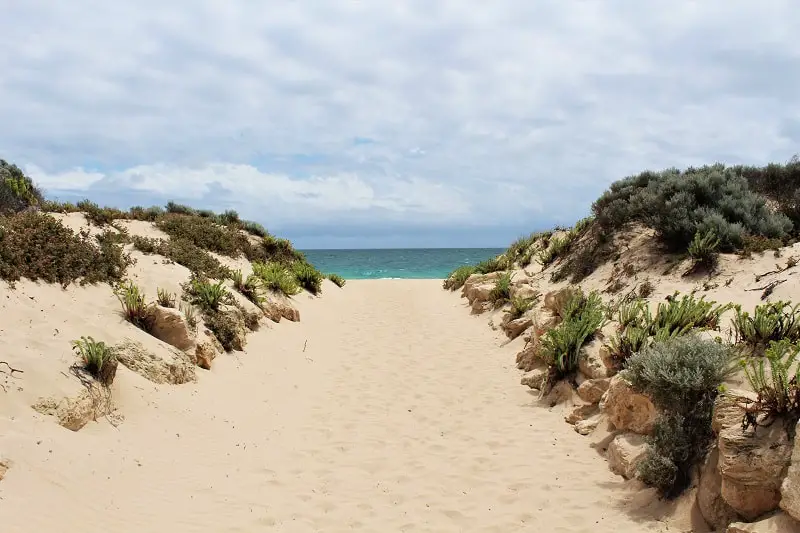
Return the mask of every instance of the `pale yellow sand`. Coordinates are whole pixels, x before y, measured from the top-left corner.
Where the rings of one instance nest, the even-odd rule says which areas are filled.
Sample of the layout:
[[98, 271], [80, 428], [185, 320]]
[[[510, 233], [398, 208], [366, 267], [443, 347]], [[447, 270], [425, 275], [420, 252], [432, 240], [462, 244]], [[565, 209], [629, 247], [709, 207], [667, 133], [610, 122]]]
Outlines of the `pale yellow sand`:
[[[537, 406], [535, 397], [519, 384], [519, 373], [513, 366], [518, 343], [499, 348], [501, 339], [486, 324], [486, 317], [471, 317], [458, 295], [441, 290], [440, 281], [350, 281], [342, 291], [327, 282], [323, 299], [298, 296], [302, 323], [283, 322], [250, 335], [247, 352], [218, 357], [211, 372], [199, 371], [199, 382], [180, 386], [157, 386], [120, 366], [113, 391], [125, 420], [116, 428], [104, 419], [75, 433], [19, 404], [0, 406], [0, 453], [14, 462], [0, 485], [0, 528], [1, 532], [316, 532], [506, 532], [519, 531], [619, 533], [667, 530], [666, 526], [624, 508], [630, 486], [609, 471], [605, 460], [563, 421], [563, 412]], [[86, 300], [42, 311], [53, 324], [73, 321], [69, 315], [87, 310]], [[5, 353], [17, 350], [27, 334], [22, 330], [1, 334]], [[20, 387], [45, 388], [45, 372], [32, 372], [18, 381]], [[99, 289], [75, 290], [77, 300], [98, 296]], [[69, 353], [42, 353], [63, 365]], [[86, 328], [97, 333], [98, 323], [89, 315]], [[33, 315], [39, 310], [29, 306], [17, 311]], [[0, 393], [0, 402], [22, 396]], [[44, 290], [28, 284], [26, 291]], [[17, 328], [29, 317], [20, 315]]]

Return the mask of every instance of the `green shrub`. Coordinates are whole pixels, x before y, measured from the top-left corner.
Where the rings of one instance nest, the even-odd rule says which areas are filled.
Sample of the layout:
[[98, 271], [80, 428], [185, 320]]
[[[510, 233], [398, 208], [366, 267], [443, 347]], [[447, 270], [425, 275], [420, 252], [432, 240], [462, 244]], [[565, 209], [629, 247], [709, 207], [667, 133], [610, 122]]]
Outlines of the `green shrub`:
[[732, 168], [734, 172], [743, 176], [748, 182], [751, 189], [767, 197], [778, 207], [779, 211], [788, 217], [794, 222], [795, 235], [800, 229], [800, 160], [796, 154], [787, 164], [770, 164], [764, 167], [736, 166]]
[[537, 257], [537, 261], [545, 268], [551, 264], [557, 259], [564, 254], [568, 248], [570, 243], [567, 237], [555, 237], [550, 239], [548, 247], [540, 252]]
[[255, 262], [253, 265], [254, 274], [261, 279], [264, 284], [265, 289], [277, 293], [281, 293], [287, 296], [292, 296], [298, 294], [301, 290], [295, 278], [284, 265], [272, 262], [266, 263]]
[[651, 342], [650, 331], [647, 329], [633, 325], [620, 330], [611, 338], [606, 346], [614, 369], [618, 371], [622, 369], [625, 363], [628, 359], [648, 346]]
[[77, 203], [77, 208], [84, 213], [85, 217], [92, 223], [98, 226], [102, 226], [110, 224], [116, 219], [123, 218], [127, 215], [118, 209], [105, 207], [101, 208], [98, 204], [85, 199]]
[[176, 304], [176, 296], [168, 291], [160, 288], [157, 288], [157, 301], [158, 305], [168, 308], [175, 308]]
[[136, 249], [146, 254], [159, 254], [189, 269], [192, 273], [218, 279], [223, 279], [229, 275], [229, 269], [221, 264], [217, 259], [191, 242], [184, 239], [177, 238], [168, 240], [148, 238], [137, 236], [133, 236], [131, 240]]
[[127, 321], [146, 332], [152, 331], [155, 318], [152, 304], [148, 304], [144, 294], [137, 285], [132, 282], [118, 286], [114, 291], [122, 307], [123, 316]]
[[648, 171], [616, 182], [593, 204], [593, 211], [599, 223], [610, 232], [630, 222], [639, 222], [655, 230], [662, 242], [674, 251], [686, 251], [696, 234], [713, 232], [719, 240], [719, 251], [728, 252], [741, 248], [746, 234], [775, 238], [784, 238], [792, 228], [792, 223], [785, 215], [772, 212], [766, 204], [766, 199], [749, 188], [748, 182], [738, 169], [715, 165], [694, 169], [690, 168], [683, 172], [673, 169], [657, 173]]
[[39, 206], [45, 202], [42, 193], [29, 177], [25, 175], [21, 169], [15, 165], [8, 163], [4, 160], [0, 159], [0, 215], [6, 215], [20, 212], [30, 207], [34, 207]]
[[747, 257], [751, 256], [754, 253], [762, 253], [767, 251], [778, 250], [782, 247], [784, 243], [781, 239], [747, 234], [743, 238], [743, 243], [740, 251], [742, 256]]
[[129, 210], [128, 217], [135, 220], [154, 222], [166, 212], [161, 207], [155, 206], [149, 208], [145, 208], [140, 206], [134, 206]]
[[130, 256], [118, 245], [108, 241], [99, 241], [99, 247], [86, 229], [77, 234], [49, 215], [32, 212], [27, 212], [0, 218], [0, 278], [12, 283], [22, 278], [60, 284], [65, 287], [79, 279], [81, 284], [108, 283], [117, 282], [123, 278], [127, 269], [133, 262]]
[[244, 278], [241, 270], [236, 270], [231, 272], [230, 278], [233, 282], [235, 289], [257, 306], [260, 307], [264, 304], [265, 298], [263, 294], [262, 283], [258, 276], [251, 274]]
[[220, 343], [224, 350], [228, 352], [243, 349], [242, 340], [242, 334], [238, 325], [238, 321], [233, 312], [215, 311], [210, 311], [205, 316], [205, 325], [214, 335]]
[[223, 279], [213, 284], [207, 279], [197, 276], [193, 276], [186, 285], [184, 283], [184, 290], [190, 298], [190, 303], [198, 306], [205, 313], [219, 310], [221, 305], [232, 305], [235, 301], [225, 286]]
[[455, 291], [463, 286], [468, 278], [473, 274], [477, 272], [476, 266], [467, 265], [463, 265], [452, 271], [443, 282], [443, 288], [447, 290]]
[[698, 231], [689, 245], [688, 252], [693, 261], [695, 267], [706, 268], [710, 269], [715, 267], [718, 261], [718, 249], [720, 242], [712, 230], [702, 234]]
[[327, 278], [340, 288], [344, 287], [345, 283], [346, 285], [346, 279], [341, 276], [337, 274], [329, 274], [328, 273]]
[[538, 295], [532, 297], [524, 298], [520, 296], [516, 296], [510, 299], [511, 306], [507, 313], [509, 320], [514, 320], [523, 316], [528, 311], [533, 308], [539, 297]]
[[210, 251], [234, 258], [251, 249], [251, 245], [247, 237], [236, 229], [221, 225], [213, 220], [191, 215], [172, 212], [160, 217], [155, 225], [173, 239], [179, 239], [187, 241], [201, 249]]
[[800, 341], [800, 304], [792, 306], [790, 302], [779, 301], [756, 306], [753, 316], [737, 307], [732, 323], [737, 343], [745, 344], [749, 348], [756, 352], [762, 351], [770, 342], [786, 339], [792, 342]]
[[322, 291], [322, 282], [325, 276], [314, 267], [307, 263], [298, 261], [291, 265], [291, 271], [300, 286], [312, 294], [317, 295]]
[[288, 265], [296, 261], [306, 261], [305, 256], [300, 252], [294, 249], [290, 241], [272, 236], [268, 235], [261, 240], [261, 249], [263, 253], [263, 257], [249, 257], [250, 261], [257, 260], [264, 262], [270, 261]]
[[489, 294], [489, 301], [493, 303], [496, 308], [510, 300], [510, 292], [513, 274], [509, 272], [505, 272], [496, 280], [494, 285]]
[[248, 233], [255, 236], [263, 238], [270, 236], [269, 232], [260, 224], [256, 222], [250, 221], [243, 221], [242, 224], [242, 229]]
[[675, 292], [673, 296], [666, 302], [659, 303], [656, 313], [651, 322], [651, 334], [656, 335], [658, 331], [663, 330], [669, 335], [685, 333], [692, 329], [717, 329], [721, 314], [734, 307], [733, 304], [717, 305], [712, 301], [705, 301], [704, 296], [697, 300], [692, 295], [685, 295], [680, 299], [676, 298], [679, 293]]
[[713, 437], [711, 426], [712, 411], [719, 387], [734, 368], [730, 347], [710, 340], [703, 340], [693, 334], [653, 343], [627, 360], [625, 375], [630, 381], [634, 389], [649, 396], [659, 411], [645, 459], [639, 467], [639, 476], [646, 483], [657, 488], [665, 497], [675, 497], [690, 484], [692, 469], [705, 455]]
[[540, 341], [539, 355], [549, 368], [546, 390], [558, 381], [572, 376], [578, 370], [581, 350], [585, 343], [593, 339], [597, 330], [601, 328], [605, 320], [604, 306], [598, 292], [593, 292], [586, 296], [580, 289], [575, 289], [563, 307], [561, 323], [547, 331]]
[[77, 355], [81, 358], [84, 369], [104, 385], [108, 386], [112, 383], [116, 373], [117, 365], [116, 355], [113, 349], [109, 347], [102, 341], [96, 341], [90, 336], [82, 336], [81, 339], [72, 342], [73, 348]]
[[500, 271], [506, 270], [507, 266], [506, 261], [499, 257], [493, 257], [495, 258], [490, 258], [475, 265], [475, 273], [483, 274], [487, 274]]
[[[788, 427], [793, 428], [800, 417], [800, 389], [797, 382], [797, 371], [794, 367], [800, 353], [800, 346], [794, 344], [787, 339], [771, 342], [763, 358], [749, 358], [742, 360], [741, 364], [751, 388], [758, 395], [755, 401], [742, 399], [746, 406], [743, 421], [743, 429], [760, 425], [767, 425], [779, 417], [783, 417]], [[769, 365], [769, 372], [765, 369]]]
[[166, 206], [166, 212], [176, 214], [188, 215], [192, 216], [197, 215], [197, 211], [195, 209], [185, 205], [176, 203], [172, 201], [169, 201]]

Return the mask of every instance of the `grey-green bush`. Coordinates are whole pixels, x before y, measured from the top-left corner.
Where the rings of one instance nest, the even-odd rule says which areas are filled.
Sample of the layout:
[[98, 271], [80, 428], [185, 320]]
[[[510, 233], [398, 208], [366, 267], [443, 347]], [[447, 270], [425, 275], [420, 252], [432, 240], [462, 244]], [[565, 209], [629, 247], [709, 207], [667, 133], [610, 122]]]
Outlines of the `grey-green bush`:
[[666, 497], [675, 497], [689, 485], [692, 468], [703, 458], [713, 437], [711, 426], [712, 411], [719, 387], [734, 368], [731, 348], [715, 341], [702, 339], [694, 334], [658, 341], [627, 359], [625, 375], [634, 388], [650, 397], [660, 413], [656, 421], [653, 435], [649, 438], [647, 454], [639, 469], [639, 476], [646, 483], [657, 488]]

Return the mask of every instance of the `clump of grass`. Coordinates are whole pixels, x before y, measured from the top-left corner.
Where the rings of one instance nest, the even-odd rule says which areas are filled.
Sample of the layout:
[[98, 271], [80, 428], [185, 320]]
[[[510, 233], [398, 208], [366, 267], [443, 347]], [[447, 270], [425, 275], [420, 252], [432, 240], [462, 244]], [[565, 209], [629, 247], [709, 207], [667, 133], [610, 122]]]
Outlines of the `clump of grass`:
[[464, 265], [453, 270], [443, 282], [443, 288], [447, 290], [455, 291], [463, 286], [469, 277], [477, 272], [477, 267], [469, 265]]
[[568, 248], [570, 243], [567, 237], [563, 236], [564, 237], [555, 237], [550, 239], [548, 247], [540, 252], [537, 257], [537, 261], [545, 268], [546, 268], [562, 255], [563, 255]]
[[650, 280], [646, 280], [640, 284], [638, 288], [638, 294], [639, 298], [645, 299], [650, 297], [655, 290], [655, 286]]
[[262, 307], [265, 301], [263, 294], [262, 283], [258, 276], [251, 274], [244, 278], [241, 270], [236, 270], [231, 272], [230, 278], [233, 282], [235, 289], [258, 307]]
[[73, 349], [81, 359], [84, 369], [102, 384], [106, 386], [110, 386], [115, 376], [118, 363], [116, 357], [114, 350], [101, 341], [96, 341], [90, 336], [82, 336], [80, 339], [72, 342]]
[[538, 294], [537, 296], [524, 298], [520, 296], [516, 296], [510, 299], [511, 306], [507, 313], [508, 320], [514, 320], [521, 317], [531, 309], [533, 308], [539, 297]]
[[155, 318], [152, 304], [148, 304], [144, 294], [139, 287], [132, 282], [128, 282], [127, 284], [123, 284], [115, 289], [115, 293], [122, 307], [123, 316], [127, 321], [146, 332], [151, 332], [153, 327]]
[[190, 298], [190, 303], [197, 306], [206, 313], [219, 311], [222, 305], [232, 305], [235, 301], [226, 288], [223, 280], [213, 283], [205, 278], [194, 276], [183, 286], [185, 292]]
[[41, 191], [28, 176], [26, 176], [20, 168], [15, 165], [7, 163], [5, 160], [0, 159], [0, 215], [6, 215], [20, 212], [28, 208], [42, 205], [44, 201], [43, 195]]
[[740, 362], [751, 388], [757, 396], [755, 401], [744, 398], [739, 398], [745, 409], [742, 424], [744, 430], [761, 425], [769, 425], [777, 418], [783, 418], [789, 428], [793, 428], [800, 417], [800, 391], [795, 364], [800, 354], [800, 347], [787, 339], [771, 341], [762, 358], [747, 358]]
[[264, 263], [256, 262], [253, 265], [253, 272], [264, 284], [265, 289], [273, 292], [291, 296], [298, 294], [301, 290], [295, 278], [284, 265], [273, 262]]
[[715, 268], [718, 262], [719, 255], [718, 250], [720, 244], [720, 240], [713, 231], [706, 231], [704, 234], [698, 231], [689, 245], [688, 252], [693, 261], [693, 269], [711, 269]]
[[26, 212], [0, 218], [0, 278], [12, 283], [22, 278], [60, 284], [65, 287], [80, 279], [80, 284], [115, 283], [123, 278], [127, 269], [134, 262], [121, 246], [105, 240], [97, 244], [86, 229], [77, 234], [49, 215], [32, 212]]
[[509, 301], [513, 274], [509, 272], [505, 272], [496, 280], [494, 285], [489, 294], [489, 301], [494, 304], [495, 307], [498, 307]]
[[163, 307], [170, 308], [175, 308], [176, 304], [176, 295], [164, 289], [158, 288], [157, 291], [157, 304]]
[[184, 315], [186, 321], [189, 326], [193, 331], [196, 330], [198, 323], [197, 312], [194, 306], [188, 303], [180, 302], [179, 304], [180, 310]]
[[715, 341], [704, 340], [694, 335], [686, 335], [655, 343], [631, 357], [626, 364], [626, 376], [636, 390], [649, 396], [659, 411], [645, 457], [639, 467], [639, 476], [646, 484], [658, 488], [662, 495], [670, 498], [678, 495], [690, 484], [692, 468], [704, 457], [713, 438], [711, 423], [713, 406], [720, 386], [733, 369], [731, 348]]
[[736, 314], [733, 318], [732, 324], [737, 344], [743, 344], [755, 353], [763, 351], [770, 342], [785, 339], [791, 342], [800, 342], [800, 304], [793, 305], [789, 302], [779, 301], [756, 306], [752, 317], [747, 311], [742, 311], [740, 307], [736, 307]]
[[345, 283], [346, 285], [346, 279], [341, 276], [337, 274], [329, 274], [328, 273], [327, 278], [340, 288], [344, 287]]
[[548, 366], [548, 376], [546, 384], [543, 390], [547, 390], [560, 380], [574, 375], [579, 366], [580, 352], [585, 343], [593, 339], [596, 333], [602, 326], [605, 320], [605, 311], [600, 295], [595, 291], [586, 296], [581, 290], [576, 288], [565, 303], [561, 312], [562, 320], [559, 325], [547, 331], [541, 339], [539, 353], [541, 358]]
[[324, 277], [320, 271], [308, 263], [299, 261], [292, 264], [291, 271], [300, 287], [317, 296], [322, 290], [322, 282]]

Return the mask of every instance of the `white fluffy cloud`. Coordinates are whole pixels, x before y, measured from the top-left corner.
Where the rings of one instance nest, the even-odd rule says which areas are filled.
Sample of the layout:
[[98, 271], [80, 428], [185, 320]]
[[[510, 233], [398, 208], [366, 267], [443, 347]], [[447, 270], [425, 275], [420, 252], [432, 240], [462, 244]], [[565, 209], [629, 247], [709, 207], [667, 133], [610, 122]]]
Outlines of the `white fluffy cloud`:
[[[308, 235], [340, 225], [352, 232], [363, 223], [389, 228], [497, 226], [497, 244], [545, 222], [568, 222], [585, 213], [591, 200], [614, 179], [648, 168], [694, 165], [717, 161], [759, 163], [790, 158], [800, 142], [800, 47], [795, 35], [800, 13], [790, 0], [666, 1], [599, 1], [448, 0], [393, 3], [338, 0], [302, 2], [226, 0], [118, 1], [73, 0], [67, 3], [29, 0], [5, 2], [0, 32], [0, 156], [23, 166], [53, 194], [82, 194], [125, 205], [141, 199], [180, 198], [212, 208], [233, 207], [272, 226], [303, 224]], [[452, 244], [471, 244], [467, 232]]]

